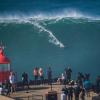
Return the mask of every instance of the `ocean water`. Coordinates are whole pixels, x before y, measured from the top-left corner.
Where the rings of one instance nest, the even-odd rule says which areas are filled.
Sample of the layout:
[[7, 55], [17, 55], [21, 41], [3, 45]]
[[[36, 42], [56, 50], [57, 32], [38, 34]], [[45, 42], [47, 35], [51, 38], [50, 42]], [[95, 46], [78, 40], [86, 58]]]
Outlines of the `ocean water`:
[[45, 77], [46, 75], [46, 70], [49, 65], [52, 68], [54, 77], [55, 76], [60, 76], [64, 69], [69, 65], [71, 66], [73, 72], [72, 74], [72, 78], [75, 78], [77, 76], [77, 72], [90, 73], [91, 75], [91, 79], [94, 80], [96, 76], [100, 74], [100, 1], [98, 0], [0, 0], [0, 39], [6, 47], [5, 52], [7, 56], [11, 61], [11, 66], [13, 70], [17, 72], [17, 73], [19, 80], [23, 71], [24, 71], [28, 72], [30, 80], [31, 79], [33, 79], [33, 71], [34, 67], [42, 67], [44, 70]]

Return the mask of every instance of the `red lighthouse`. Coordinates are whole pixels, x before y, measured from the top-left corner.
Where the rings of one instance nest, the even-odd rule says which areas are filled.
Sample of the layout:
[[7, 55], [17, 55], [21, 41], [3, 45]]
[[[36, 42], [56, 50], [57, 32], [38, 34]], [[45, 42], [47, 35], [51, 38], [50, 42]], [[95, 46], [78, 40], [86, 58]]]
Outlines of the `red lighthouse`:
[[2, 83], [9, 79], [9, 77], [11, 69], [10, 64], [10, 60], [5, 56], [4, 51], [4, 46], [1, 45], [0, 48], [0, 83]]

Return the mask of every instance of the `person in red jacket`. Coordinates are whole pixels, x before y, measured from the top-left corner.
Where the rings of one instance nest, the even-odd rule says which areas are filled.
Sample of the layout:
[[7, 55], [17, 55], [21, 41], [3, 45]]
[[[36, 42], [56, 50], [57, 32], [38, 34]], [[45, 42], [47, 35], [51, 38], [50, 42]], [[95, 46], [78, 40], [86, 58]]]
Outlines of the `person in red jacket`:
[[35, 85], [37, 85], [38, 75], [38, 69], [39, 68], [35, 67], [33, 72], [35, 80]]

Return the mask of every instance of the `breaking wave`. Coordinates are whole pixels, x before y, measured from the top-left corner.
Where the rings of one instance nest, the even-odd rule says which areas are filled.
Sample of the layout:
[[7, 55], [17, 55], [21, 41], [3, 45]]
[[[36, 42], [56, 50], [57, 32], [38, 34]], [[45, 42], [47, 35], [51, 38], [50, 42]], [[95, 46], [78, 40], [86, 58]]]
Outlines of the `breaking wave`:
[[49, 21], [50, 23], [54, 23], [58, 22], [62, 20], [71, 20], [76, 23], [79, 23], [80, 21], [85, 22], [83, 21], [87, 22], [100, 21], [100, 17], [98, 16], [92, 16], [85, 14], [81, 14], [83, 13], [73, 10], [63, 10], [62, 13], [58, 13], [54, 14], [56, 13], [49, 14], [51, 13], [46, 14], [44, 13], [40, 13], [36, 15], [35, 14], [31, 14], [27, 15], [21, 14], [17, 15], [19, 14], [16, 15], [16, 14], [11, 15], [13, 14], [9, 14], [1, 15], [0, 18], [0, 23], [6, 23], [4, 24], [14, 23], [18, 24], [27, 23], [34, 25], [35, 27], [39, 29], [39, 32], [43, 31], [43, 32], [47, 33], [49, 38], [49, 42], [53, 43], [55, 45], [59, 46], [61, 48], [65, 47], [63, 43], [58, 39], [56, 37], [51, 30], [50, 30], [45, 27], [47, 23], [45, 23], [45, 21]]

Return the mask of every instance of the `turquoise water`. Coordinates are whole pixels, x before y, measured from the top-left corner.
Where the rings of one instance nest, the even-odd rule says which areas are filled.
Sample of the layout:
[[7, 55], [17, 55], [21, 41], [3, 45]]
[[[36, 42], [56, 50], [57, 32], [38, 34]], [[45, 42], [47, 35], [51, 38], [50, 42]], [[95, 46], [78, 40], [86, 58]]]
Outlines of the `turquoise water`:
[[46, 70], [48, 66], [51, 66], [53, 71], [53, 75], [58, 76], [63, 72], [64, 68], [68, 66], [70, 64], [73, 71], [73, 78], [77, 77], [76, 76], [76, 73], [80, 71], [84, 73], [90, 73], [92, 78], [92, 81], [96, 76], [96, 75], [100, 74], [100, 60], [99, 62], [100, 56], [100, 16], [99, 18], [100, 12], [99, 7], [100, 3], [96, 1], [91, 1], [93, 2], [88, 1], [85, 5], [81, 5], [81, 4], [86, 2], [81, 1], [81, 0], [76, 2], [72, 1], [52, 1], [50, 4], [50, 0], [46, 1], [45, 0], [42, 2], [38, 0], [34, 2], [30, 0], [30, 2], [26, 0], [24, 1], [26, 2], [20, 1], [15, 1], [18, 3], [12, 2], [14, 1], [9, 2], [3, 1], [0, 5], [0, 41], [3, 41], [4, 45], [6, 45], [5, 53], [9, 58], [11, 60], [11, 64], [12, 68], [16, 71], [19, 77], [20, 77], [22, 72], [24, 71], [28, 72], [30, 80], [31, 79], [33, 78], [33, 68], [37, 66], [38, 67], [42, 67], [44, 68], [45, 76], [46, 74]]

